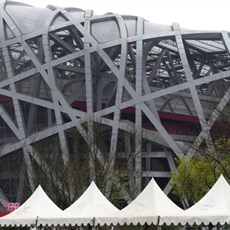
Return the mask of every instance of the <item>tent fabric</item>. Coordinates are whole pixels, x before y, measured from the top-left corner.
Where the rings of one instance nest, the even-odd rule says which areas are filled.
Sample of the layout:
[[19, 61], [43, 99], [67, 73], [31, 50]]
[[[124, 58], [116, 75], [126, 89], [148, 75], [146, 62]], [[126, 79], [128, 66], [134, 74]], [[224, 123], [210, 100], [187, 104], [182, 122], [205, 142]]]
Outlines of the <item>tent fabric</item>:
[[37, 220], [41, 217], [45, 217], [49, 215], [51, 212], [54, 216], [55, 215], [62, 212], [62, 210], [57, 207], [53, 202], [46, 194], [40, 185], [39, 185], [32, 195], [29, 197], [27, 201], [20, 206], [20, 207], [9, 214], [5, 216], [0, 218], [0, 226], [32, 226], [37, 224]]
[[159, 217], [166, 215], [167, 216], [175, 214], [179, 214], [184, 211], [171, 201], [164, 193], [157, 184], [153, 177], [146, 187], [139, 195], [139, 196], [126, 207], [120, 211], [112, 215], [105, 217], [96, 219], [96, 224], [103, 225], [118, 225], [116, 224], [122, 225], [126, 224], [128, 225], [132, 224], [135, 225], [139, 224], [143, 225], [147, 223], [148, 225], [152, 224], [157, 225], [159, 224]]
[[194, 224], [199, 225], [203, 224], [207, 226], [210, 222], [214, 225], [219, 223], [222, 225], [226, 223], [229, 224], [230, 222], [230, 187], [228, 183], [221, 174], [217, 181], [205, 196], [198, 202], [190, 208], [185, 211], [179, 215], [175, 214], [171, 216], [162, 216], [160, 222], [163, 222], [169, 225], [170, 224], [179, 225], [177, 224], [185, 225], [187, 224], [192, 225]]
[[63, 225], [67, 226], [72, 225], [72, 226], [79, 225], [77, 226], [83, 225], [85, 226], [89, 224], [94, 225], [95, 218], [107, 216], [119, 211], [113, 204], [109, 202], [105, 196], [104, 196], [93, 181], [87, 189], [77, 201], [76, 201], [69, 207], [61, 213], [57, 215], [53, 215], [52, 217], [44, 218], [39, 218], [38, 224], [43, 226], [47, 225], [49, 226], [53, 225], [56, 226], [58, 225], [63, 226]]
[[185, 211], [174, 204], [164, 193], [153, 179], [149, 183], [146, 187], [136, 199], [123, 209], [119, 210], [108, 201], [93, 182], [90, 185], [80, 198], [64, 211], [60, 209], [53, 203], [40, 186], [35, 191], [27, 201], [17, 209], [6, 216], [0, 218], [0, 226], [4, 227], [15, 226], [43, 226], [47, 225], [52, 226], [70, 226], [83, 225], [85, 226], [89, 224], [93, 226], [100, 225], [126, 225], [148, 224], [161, 225], [165, 224], [184, 225], [198, 225], [202, 224], [207, 225], [211, 223], [216, 226], [219, 222], [222, 225], [226, 223], [230, 225], [230, 186], [222, 175], [217, 182], [201, 200], [193, 206]]

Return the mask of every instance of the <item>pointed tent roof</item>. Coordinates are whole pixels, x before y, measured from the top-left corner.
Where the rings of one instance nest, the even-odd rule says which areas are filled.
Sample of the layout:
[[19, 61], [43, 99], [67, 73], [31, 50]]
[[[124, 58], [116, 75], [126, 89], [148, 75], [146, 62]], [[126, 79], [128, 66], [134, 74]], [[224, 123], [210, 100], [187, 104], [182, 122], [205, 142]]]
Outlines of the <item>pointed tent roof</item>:
[[39, 185], [32, 195], [17, 209], [11, 213], [1, 218], [0, 219], [0, 226], [28, 226], [35, 225], [38, 219], [38, 218], [47, 216], [51, 213], [55, 215], [56, 214], [62, 212], [62, 210], [57, 207], [50, 198], [49, 198], [40, 185]]
[[187, 223], [191, 225], [195, 224], [199, 225], [203, 222], [206, 226], [211, 222], [214, 226], [218, 223], [222, 224], [229, 223], [230, 217], [230, 187], [228, 183], [222, 175], [221, 175], [217, 181], [205, 196], [198, 202], [179, 216], [174, 215], [170, 217], [165, 217], [165, 220], [161, 220], [169, 224], [172, 223], [175, 225], [181, 224], [184, 225]]
[[160, 216], [183, 212], [184, 211], [171, 201], [160, 188], [157, 184], [153, 178], [151, 180], [145, 188], [134, 201], [133, 201], [126, 207], [119, 212], [118, 212], [113, 215], [103, 218], [99, 218], [96, 222], [97, 224], [104, 225], [104, 224], [109, 225], [113, 224], [114, 225], [120, 224], [121, 225], [128, 224], [126, 225], [132, 224], [136, 225], [138, 223], [142, 225], [146, 223], [150, 225], [151, 224], [157, 225], [159, 220]]
[[59, 215], [53, 215], [53, 217], [45, 219], [40, 219], [39, 224], [43, 225], [47, 225], [51, 226], [52, 225], [56, 226], [59, 225], [61, 226], [66, 225], [66, 226], [70, 225], [74, 226], [75, 225], [86, 225], [90, 224], [93, 225], [95, 218], [110, 215], [118, 211], [118, 209], [111, 203], [107, 199], [101, 192], [93, 181], [87, 189], [81, 196], [81, 197]]

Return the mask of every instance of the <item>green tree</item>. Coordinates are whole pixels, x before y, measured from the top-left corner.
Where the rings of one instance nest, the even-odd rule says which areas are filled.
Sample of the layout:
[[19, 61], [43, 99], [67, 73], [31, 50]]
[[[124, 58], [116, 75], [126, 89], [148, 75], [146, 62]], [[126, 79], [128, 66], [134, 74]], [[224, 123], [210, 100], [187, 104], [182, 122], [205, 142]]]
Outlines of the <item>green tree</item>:
[[180, 159], [177, 159], [178, 166], [176, 170], [171, 173], [171, 178], [174, 184], [173, 193], [179, 196], [184, 206], [189, 206], [195, 203], [201, 199], [213, 185], [222, 173], [229, 182], [230, 178], [230, 137], [227, 135], [219, 135], [214, 142], [215, 154], [209, 152], [203, 147], [197, 150], [195, 155], [190, 158], [184, 157]]
[[176, 170], [171, 173], [171, 177], [174, 183], [173, 192], [174, 194], [179, 196], [184, 206], [188, 206], [200, 200], [203, 196], [212, 186], [215, 182], [219, 174], [219, 172], [216, 168], [215, 162], [211, 160], [207, 160], [206, 158], [201, 155], [187, 159], [186, 157], [180, 158], [182, 159], [177, 160], [178, 164], [177, 170]]
[[[186, 157], [176, 160], [178, 165], [177, 169], [171, 173], [171, 178], [173, 182], [173, 193], [181, 198], [181, 200], [184, 206], [189, 206], [196, 202], [206, 194], [207, 192], [213, 185], [222, 173], [227, 181], [230, 181], [230, 126], [229, 109], [218, 112], [219, 118], [212, 126], [207, 134], [210, 135], [210, 139], [212, 144], [212, 150], [208, 149], [205, 143], [203, 143], [195, 149], [195, 154], [190, 158], [186, 156]], [[206, 106], [210, 111], [210, 116], [211, 116], [213, 109], [217, 107], [211, 104]]]

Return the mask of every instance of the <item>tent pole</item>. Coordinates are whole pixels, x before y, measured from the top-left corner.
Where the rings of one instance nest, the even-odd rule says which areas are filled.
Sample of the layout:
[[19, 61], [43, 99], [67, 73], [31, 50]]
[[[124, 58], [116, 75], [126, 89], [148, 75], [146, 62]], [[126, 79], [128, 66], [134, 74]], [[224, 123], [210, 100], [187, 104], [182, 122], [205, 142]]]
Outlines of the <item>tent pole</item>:
[[158, 216], [157, 223], [157, 230], [161, 230], [161, 226], [159, 225], [160, 221], [160, 216]]
[[37, 227], [38, 221], [38, 215], [35, 222], [35, 230], [38, 230], [38, 225]]
[[93, 221], [92, 230], [96, 230], [97, 229], [95, 225], [95, 217], [93, 217], [93, 219], [92, 223]]
[[35, 221], [35, 223], [30, 226], [30, 230], [37, 230], [38, 228], [37, 223], [38, 225], [38, 215]]

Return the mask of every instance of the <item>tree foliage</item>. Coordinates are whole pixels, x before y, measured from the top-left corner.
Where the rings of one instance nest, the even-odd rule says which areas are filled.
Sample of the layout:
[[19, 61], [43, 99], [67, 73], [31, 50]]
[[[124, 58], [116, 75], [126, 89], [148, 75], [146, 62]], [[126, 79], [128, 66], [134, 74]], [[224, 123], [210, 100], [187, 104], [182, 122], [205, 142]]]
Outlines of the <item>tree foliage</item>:
[[[180, 159], [177, 159], [178, 166], [176, 170], [171, 173], [171, 177], [173, 185], [173, 193], [179, 196], [184, 206], [189, 206], [195, 203], [204, 196], [217, 180], [222, 173], [227, 181], [230, 181], [230, 127], [229, 108], [217, 112], [219, 117], [212, 126], [207, 133], [203, 133], [209, 141], [209, 148], [207, 147], [207, 143], [203, 142], [199, 147], [189, 146], [195, 150], [195, 154], [191, 157], [186, 156]], [[210, 111], [209, 117], [211, 116], [213, 109], [217, 107], [214, 103], [206, 106]]]
[[[94, 178], [95, 181], [100, 190], [119, 208], [123, 208], [126, 204], [123, 198], [125, 194], [132, 198], [132, 191], [129, 185], [129, 175], [134, 173], [128, 165], [133, 165], [134, 155], [134, 137], [124, 131], [120, 133], [121, 139], [118, 143], [117, 149], [118, 153], [112, 159], [109, 154], [109, 146], [108, 127], [104, 127], [94, 123], [91, 136], [88, 131], [89, 138], [88, 142], [76, 131], [71, 130], [67, 135], [67, 139], [69, 150], [69, 160], [65, 163], [63, 162], [62, 155], [62, 151], [59, 143], [58, 136], [53, 136], [45, 140], [36, 143], [33, 147], [34, 151], [33, 162], [33, 172], [34, 180], [36, 185], [41, 184], [51, 198], [63, 209], [67, 207], [80, 197], [89, 185], [92, 179], [90, 173], [90, 167], [93, 168]], [[129, 135], [130, 143], [130, 150], [126, 152], [123, 140], [125, 135]], [[111, 183], [111, 190], [109, 194], [106, 194], [106, 187], [108, 183]], [[99, 151], [103, 159], [103, 163], [100, 162]], [[114, 167], [110, 167], [113, 163]]]
[[205, 148], [201, 148], [197, 150], [195, 155], [189, 159], [186, 157], [177, 160], [178, 166], [176, 170], [171, 173], [171, 177], [174, 185], [173, 193], [179, 196], [184, 206], [189, 206], [195, 203], [201, 199], [208, 191], [213, 185], [222, 173], [228, 181], [230, 178], [230, 138], [224, 135], [218, 137], [214, 142], [215, 153], [211, 153]]
[[184, 157], [178, 160], [178, 165], [177, 169], [171, 173], [171, 177], [174, 183], [175, 183], [173, 189], [173, 193], [180, 196], [181, 200], [185, 206], [190, 205], [196, 202], [211, 188], [214, 183], [216, 179], [217, 173], [214, 166], [212, 161], [208, 161], [202, 156], [197, 156], [199, 157], [194, 157], [187, 159]]

